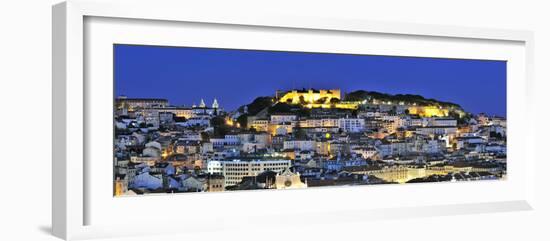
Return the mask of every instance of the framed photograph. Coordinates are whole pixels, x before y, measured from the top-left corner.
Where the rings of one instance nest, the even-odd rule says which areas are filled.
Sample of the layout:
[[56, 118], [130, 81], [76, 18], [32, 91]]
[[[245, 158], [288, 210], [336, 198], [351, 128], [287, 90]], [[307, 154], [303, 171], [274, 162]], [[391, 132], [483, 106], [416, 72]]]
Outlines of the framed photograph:
[[129, 3], [123, 2], [67, 1], [53, 7], [53, 234], [64, 239], [74, 239], [177, 232], [199, 232], [215, 229], [272, 225], [283, 228], [306, 222], [315, 223], [507, 211], [531, 210], [534, 190], [534, 143], [530, 104], [533, 41], [531, 32], [343, 19], [322, 19], [246, 12], [209, 15], [207, 9], [197, 9], [173, 2]]

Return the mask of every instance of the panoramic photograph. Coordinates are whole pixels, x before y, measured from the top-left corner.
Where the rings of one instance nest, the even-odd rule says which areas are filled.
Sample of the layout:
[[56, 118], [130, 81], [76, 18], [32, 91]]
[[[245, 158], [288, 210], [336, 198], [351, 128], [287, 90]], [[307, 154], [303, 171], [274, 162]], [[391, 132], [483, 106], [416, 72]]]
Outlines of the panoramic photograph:
[[506, 61], [300, 52], [114, 44], [114, 67], [114, 116], [113, 196], [120, 196], [274, 189], [278, 190], [386, 184], [481, 182], [506, 179]]

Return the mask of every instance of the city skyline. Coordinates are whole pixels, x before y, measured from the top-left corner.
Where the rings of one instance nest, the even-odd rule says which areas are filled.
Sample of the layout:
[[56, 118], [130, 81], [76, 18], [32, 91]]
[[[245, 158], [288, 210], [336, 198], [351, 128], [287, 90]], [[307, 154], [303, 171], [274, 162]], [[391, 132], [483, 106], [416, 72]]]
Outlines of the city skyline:
[[[170, 104], [190, 106], [194, 104], [198, 105], [202, 98], [209, 106], [215, 97], [226, 110], [233, 110], [243, 105], [248, 104], [258, 96], [273, 96], [276, 90], [284, 90], [308, 88], [323, 89], [341, 89], [344, 93], [359, 90], [364, 90], [392, 94], [416, 94], [442, 101], [452, 102], [461, 105], [467, 112], [506, 116], [506, 65], [505, 61], [470, 60], [338, 54], [245, 50], [125, 45], [115, 45], [115, 96], [123, 95], [133, 98], [164, 98], [170, 100]], [[203, 88], [210, 91], [196, 91]], [[248, 91], [238, 91], [243, 88]]]
[[115, 45], [114, 152], [113, 196], [144, 195], [158, 193], [230, 192], [245, 190], [266, 190], [303, 189], [320, 187], [418, 183], [423, 182], [462, 182], [507, 179], [506, 63], [499, 61], [422, 58], [266, 51], [168, 47]]

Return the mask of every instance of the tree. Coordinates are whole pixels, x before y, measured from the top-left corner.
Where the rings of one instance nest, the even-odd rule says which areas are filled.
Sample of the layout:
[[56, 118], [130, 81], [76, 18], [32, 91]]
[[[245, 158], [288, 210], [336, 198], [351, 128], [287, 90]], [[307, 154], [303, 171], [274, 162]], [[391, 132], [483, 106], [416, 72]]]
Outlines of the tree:
[[248, 115], [246, 114], [242, 114], [244, 115], [240, 115], [237, 119], [237, 123], [238, 122], [241, 128], [246, 128], [247, 126], [248, 119]]
[[215, 116], [217, 117], [213, 117], [210, 121], [210, 124], [214, 127], [225, 125], [225, 118], [224, 118], [220, 116]]
[[208, 133], [206, 132], [202, 132], [200, 133], [201, 135], [201, 140], [207, 142], [205, 141], [209, 141], [210, 137]]
[[395, 115], [397, 113], [397, 109], [396, 106], [392, 106], [391, 110], [389, 112], [390, 114]]
[[175, 122], [185, 122], [188, 120], [184, 117], [180, 117], [174, 116], [174, 118], [173, 118]]
[[489, 136], [492, 138], [501, 139], [503, 138], [501, 133], [499, 132], [493, 132], [493, 131], [489, 133]]
[[297, 114], [301, 117], [309, 117], [311, 114], [311, 109], [305, 108], [300, 108], [297, 112]]
[[269, 113], [287, 113], [291, 112], [292, 108], [292, 106], [288, 104], [284, 103], [278, 103], [273, 106], [269, 108]]
[[461, 118], [461, 116], [458, 112], [454, 111], [450, 111], [449, 116], [457, 120], [457, 124], [459, 125], [463, 125], [467, 124], [469, 120], [471, 115], [467, 113], [468, 114], [464, 114]]
[[363, 90], [358, 90], [360, 91], [356, 91], [346, 94], [345, 99], [347, 101], [361, 101], [367, 98], [368, 96], [368, 92]]
[[327, 102], [327, 97], [324, 97], [320, 98], [316, 101], [314, 102], [317, 104], [323, 104]]
[[297, 139], [306, 139], [307, 137], [307, 135], [304, 129], [300, 126], [299, 122], [297, 122], [297, 123], [293, 130], [294, 134], [294, 137]]
[[339, 103], [341, 101], [337, 98], [334, 97], [330, 99], [330, 103], [333, 104]]
[[[248, 113], [252, 114], [250, 115], [255, 115], [259, 112], [266, 108], [271, 106], [273, 104], [273, 100], [272, 97], [266, 96], [262, 97], [260, 97], [256, 98], [253, 102], [248, 105], [247, 104], [248, 109]], [[244, 110], [244, 107], [240, 107], [243, 108]]]
[[214, 136], [219, 137], [225, 136], [230, 131], [230, 127], [226, 125], [226, 121], [224, 117], [220, 116], [215, 116], [217, 117], [213, 117], [210, 121], [211, 126], [214, 128]]
[[302, 94], [299, 98], [300, 104], [304, 105], [308, 103], [306, 102], [304, 97]]

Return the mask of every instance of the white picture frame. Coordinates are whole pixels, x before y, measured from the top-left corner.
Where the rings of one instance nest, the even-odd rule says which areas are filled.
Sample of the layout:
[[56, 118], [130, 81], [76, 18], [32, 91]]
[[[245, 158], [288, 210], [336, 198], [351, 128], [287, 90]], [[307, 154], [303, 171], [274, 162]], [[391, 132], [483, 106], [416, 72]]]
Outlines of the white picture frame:
[[[489, 57], [506, 60], [513, 64], [511, 76], [508, 80], [508, 103], [511, 122], [517, 127], [511, 134], [509, 145], [519, 146], [510, 155], [510, 159], [522, 156], [522, 162], [516, 165], [522, 174], [498, 184], [490, 183], [465, 183], [452, 189], [465, 194], [469, 192], [479, 193], [492, 189], [502, 191], [511, 188], [508, 194], [491, 198], [477, 198], [422, 202], [418, 200], [407, 202], [390, 202], [382, 199], [374, 200], [369, 208], [360, 207], [356, 201], [348, 203], [345, 209], [329, 208], [315, 213], [315, 205], [300, 211], [289, 207], [275, 212], [226, 211], [221, 213], [207, 212], [210, 218], [220, 220], [210, 224], [220, 228], [230, 228], [236, 225], [221, 217], [225, 215], [234, 215], [231, 220], [237, 223], [253, 218], [262, 217], [272, 224], [294, 225], [284, 218], [289, 215], [299, 215], [300, 219], [315, 223], [348, 220], [354, 221], [402, 217], [416, 217], [521, 210], [532, 210], [534, 200], [534, 178], [536, 158], [534, 154], [534, 126], [528, 118], [523, 118], [531, 113], [532, 94], [533, 52], [533, 34], [528, 31], [490, 29], [344, 19], [326, 19], [243, 12], [220, 15], [209, 15], [207, 9], [194, 9], [179, 1], [152, 1], [148, 3], [116, 0], [107, 2], [72, 0], [53, 6], [53, 166], [52, 223], [54, 235], [64, 239], [75, 239], [175, 232], [191, 232], [204, 231], [200, 224], [181, 220], [179, 229], [154, 222], [143, 223], [148, 229], [136, 228], [124, 207], [134, 205], [177, 205], [184, 198], [190, 203], [209, 203], [232, 194], [233, 204], [239, 206], [239, 200], [252, 200], [251, 207], [257, 207], [259, 202], [288, 198], [305, 200], [323, 197], [327, 192], [345, 197], [359, 194], [350, 188], [320, 189], [302, 191], [187, 195], [175, 197], [165, 196], [113, 199], [112, 195], [106, 197], [100, 189], [105, 186], [91, 184], [89, 179], [95, 175], [104, 176], [106, 182], [113, 182], [108, 170], [99, 171], [95, 174], [86, 174], [101, 167], [86, 160], [90, 146], [85, 140], [90, 131], [89, 127], [91, 115], [95, 106], [89, 103], [89, 98], [98, 99], [88, 90], [102, 87], [87, 84], [86, 68], [103, 68], [96, 65], [97, 60], [89, 60], [89, 47], [94, 49], [94, 55], [105, 61], [108, 56], [100, 54], [103, 42], [112, 43], [123, 39], [125, 43], [170, 44], [177, 45], [179, 40], [163, 40], [162, 24], [169, 24], [179, 28], [180, 24], [204, 24], [198, 31], [205, 26], [223, 26], [225, 32], [235, 28], [252, 28], [257, 32], [277, 30], [277, 34], [287, 31], [299, 31], [305, 35], [313, 31], [317, 37], [328, 33], [343, 34], [371, 34], [396, 38], [421, 38], [425, 41], [450, 41], [449, 45], [469, 44], [475, 42], [478, 48], [490, 49], [486, 52], [454, 54], [445, 43], [439, 46], [440, 53], [431, 52], [430, 56], [483, 58], [484, 53]], [[391, 186], [369, 187], [374, 194], [385, 188], [388, 192], [417, 193], [427, 197], [435, 196], [434, 191], [442, 189], [441, 185], [418, 187]], [[146, 26], [137, 30], [128, 29], [125, 36], [109, 36], [109, 28], [121, 29], [129, 26], [111, 22], [111, 20]], [[138, 34], [145, 29], [158, 33], [158, 38], [141, 39]], [[408, 51], [421, 53], [427, 50], [412, 50], [404, 44], [402, 49], [380, 52], [391, 55], [392, 51]], [[144, 220], [164, 219], [162, 211], [145, 216]], [[513, 46], [502, 56], [496, 53], [500, 47], [496, 43]], [[109, 215], [117, 216], [118, 223], [106, 223]], [[92, 30], [85, 25], [98, 23]], [[100, 217], [95, 221], [89, 218], [94, 215]], [[90, 40], [95, 42], [90, 45], [85, 44]], [[341, 198], [332, 202], [344, 202]], [[91, 34], [97, 37], [86, 38]]]

